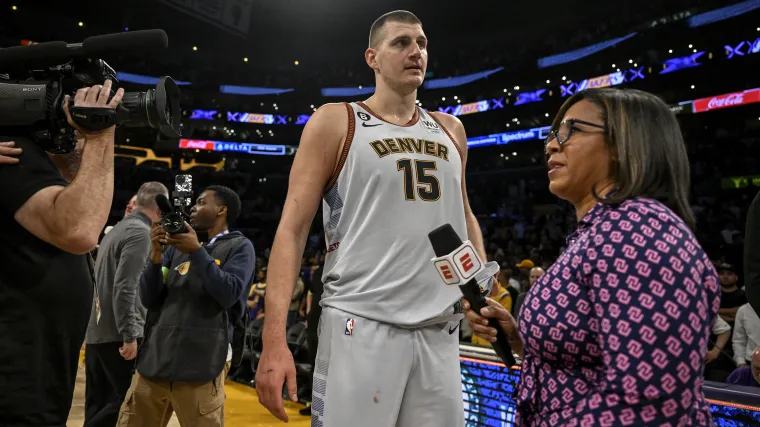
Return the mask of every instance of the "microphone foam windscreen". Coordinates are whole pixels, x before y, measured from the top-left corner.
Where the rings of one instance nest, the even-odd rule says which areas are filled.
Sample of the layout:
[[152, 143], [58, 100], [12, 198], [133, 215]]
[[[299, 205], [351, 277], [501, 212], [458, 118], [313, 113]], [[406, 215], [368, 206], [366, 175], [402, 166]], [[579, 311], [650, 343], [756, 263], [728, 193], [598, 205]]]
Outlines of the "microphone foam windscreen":
[[430, 232], [428, 236], [436, 256], [441, 256], [449, 254], [458, 248], [463, 242], [451, 225], [447, 223]]
[[173, 212], [173, 209], [171, 204], [167, 197], [163, 194], [156, 194], [155, 199], [156, 203], [159, 209], [163, 214], [167, 214]]
[[50, 42], [34, 44], [26, 46], [17, 46], [8, 48], [0, 49], [0, 71], [23, 70], [25, 71], [30, 69], [58, 65], [68, 62], [70, 57], [66, 42], [61, 41]]
[[168, 46], [168, 36], [163, 30], [157, 29], [153, 29], [110, 34], [90, 37], [85, 39], [82, 43], [84, 54], [88, 56], [97, 56], [106, 54], [123, 53], [132, 51], [141, 54], [165, 50]]

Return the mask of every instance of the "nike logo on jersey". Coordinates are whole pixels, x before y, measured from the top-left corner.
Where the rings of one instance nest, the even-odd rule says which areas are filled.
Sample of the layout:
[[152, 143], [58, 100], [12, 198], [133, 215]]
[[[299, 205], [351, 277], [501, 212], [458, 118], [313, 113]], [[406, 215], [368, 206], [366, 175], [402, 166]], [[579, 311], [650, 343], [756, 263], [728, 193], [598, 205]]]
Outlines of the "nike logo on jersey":
[[459, 326], [459, 324], [457, 324], [457, 325], [453, 327], [454, 328], [449, 327], [449, 333], [450, 335], [454, 333], [457, 329]]
[[371, 124], [366, 123], [371, 120], [372, 116], [363, 112], [358, 112], [357, 114], [358, 118], [362, 121], [362, 126], [366, 128], [367, 127], [374, 127], [379, 126], [383, 123]]

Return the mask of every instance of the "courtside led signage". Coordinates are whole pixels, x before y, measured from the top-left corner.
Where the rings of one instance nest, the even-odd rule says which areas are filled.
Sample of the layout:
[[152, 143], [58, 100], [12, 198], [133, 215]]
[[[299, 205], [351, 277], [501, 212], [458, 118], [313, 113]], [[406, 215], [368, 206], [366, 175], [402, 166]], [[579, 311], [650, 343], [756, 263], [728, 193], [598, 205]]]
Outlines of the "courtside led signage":
[[273, 155], [280, 156], [288, 154], [288, 147], [284, 145], [273, 145], [249, 143], [234, 142], [203, 140], [180, 139], [179, 148], [184, 149], [192, 149], [209, 151], [228, 152], [234, 152], [258, 155]]
[[756, 88], [740, 92], [737, 92], [710, 97], [694, 100], [692, 104], [694, 113], [699, 113], [713, 110], [733, 107], [760, 102], [760, 88]]

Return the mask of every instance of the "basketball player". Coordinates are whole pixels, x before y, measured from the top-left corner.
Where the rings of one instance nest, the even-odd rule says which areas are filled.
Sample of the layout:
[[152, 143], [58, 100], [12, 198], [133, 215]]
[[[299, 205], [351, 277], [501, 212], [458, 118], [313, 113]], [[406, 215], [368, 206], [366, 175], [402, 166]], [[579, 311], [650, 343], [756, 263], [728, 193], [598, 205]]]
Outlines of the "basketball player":
[[485, 260], [481, 231], [467, 200], [464, 176], [467, 148], [465, 131], [459, 119], [446, 114], [427, 112], [415, 106], [417, 89], [422, 85], [428, 61], [427, 40], [420, 21], [411, 12], [397, 11], [382, 16], [371, 26], [369, 46], [364, 57], [376, 76], [376, 92], [365, 102], [323, 105], [306, 124], [291, 172], [288, 193], [270, 257], [263, 350], [255, 383], [260, 402], [279, 419], [287, 421], [281, 396], [285, 379], [290, 399], [297, 400], [294, 362], [286, 341], [286, 317], [309, 229], [322, 198], [327, 249], [323, 278], [324, 288], [318, 350], [313, 383], [312, 426], [352, 426], [373, 427], [464, 426], [457, 329], [462, 315], [459, 289], [444, 285], [430, 260], [435, 256], [427, 235], [433, 229], [449, 222], [463, 239], [469, 238]]

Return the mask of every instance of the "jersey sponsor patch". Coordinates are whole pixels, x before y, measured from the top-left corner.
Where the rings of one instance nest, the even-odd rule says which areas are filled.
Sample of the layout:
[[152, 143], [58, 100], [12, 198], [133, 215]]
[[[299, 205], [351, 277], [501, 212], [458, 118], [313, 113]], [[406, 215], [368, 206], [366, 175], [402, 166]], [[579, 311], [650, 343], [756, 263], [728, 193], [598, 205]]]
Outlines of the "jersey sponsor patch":
[[431, 120], [420, 120], [423, 125], [429, 132], [434, 133], [438, 133], [442, 132], [440, 127], [435, 121]]
[[354, 319], [349, 318], [346, 321], [344, 334], [348, 336], [352, 336], [354, 328], [354, 323], [355, 323]]
[[357, 112], [358, 119], [359, 118], [362, 122], [362, 126], [365, 127], [372, 127], [379, 126], [383, 123], [378, 123], [372, 124], [368, 123], [372, 118], [373, 117], [368, 114], [363, 112]]

